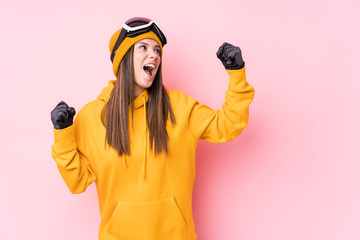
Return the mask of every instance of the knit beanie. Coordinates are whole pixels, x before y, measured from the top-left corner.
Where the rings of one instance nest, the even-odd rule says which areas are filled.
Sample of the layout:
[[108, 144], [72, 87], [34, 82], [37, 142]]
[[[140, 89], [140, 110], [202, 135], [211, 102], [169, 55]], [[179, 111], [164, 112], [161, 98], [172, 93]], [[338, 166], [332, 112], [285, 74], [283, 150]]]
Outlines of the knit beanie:
[[[143, 39], [149, 38], [154, 40], [159, 44], [161, 52], [160, 53], [162, 57], [162, 46], [161, 42], [157, 36], [153, 31], [150, 31], [139, 35], [135, 37], [128, 37], [126, 36], [118, 48], [115, 52], [115, 55], [113, 61], [113, 70], [115, 77], [117, 77], [120, 64], [124, 56], [129, 49], [137, 42]], [[111, 38], [110, 41], [109, 45], [110, 53], [111, 54], [114, 47], [121, 31], [121, 29], [120, 29], [114, 33]]]

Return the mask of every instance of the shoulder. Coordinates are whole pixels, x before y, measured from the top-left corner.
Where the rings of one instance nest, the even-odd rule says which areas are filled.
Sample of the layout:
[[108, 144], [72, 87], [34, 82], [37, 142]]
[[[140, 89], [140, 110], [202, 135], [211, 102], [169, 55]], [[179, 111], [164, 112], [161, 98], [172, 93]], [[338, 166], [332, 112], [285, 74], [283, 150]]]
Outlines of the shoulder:
[[169, 96], [170, 100], [172, 104], [183, 104], [187, 105], [192, 104], [198, 101], [196, 101], [196, 100], [184, 93], [180, 91], [171, 89], [168, 89], [166, 90]]
[[88, 121], [92, 119], [100, 117], [101, 113], [102, 110], [105, 105], [106, 104], [102, 101], [98, 99], [96, 99], [84, 105], [79, 111], [76, 117], [79, 120], [84, 121]]

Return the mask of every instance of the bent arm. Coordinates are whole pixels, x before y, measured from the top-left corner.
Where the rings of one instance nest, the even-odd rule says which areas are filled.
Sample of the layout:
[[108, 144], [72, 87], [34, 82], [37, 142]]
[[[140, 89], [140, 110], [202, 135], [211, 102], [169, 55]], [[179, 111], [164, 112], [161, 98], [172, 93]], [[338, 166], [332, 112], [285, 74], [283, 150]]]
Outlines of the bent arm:
[[229, 141], [239, 136], [248, 123], [249, 115], [249, 106], [253, 99], [255, 91], [253, 87], [246, 82], [245, 66], [238, 70], [227, 70], [230, 77], [228, 89], [225, 94], [225, 100], [221, 107], [221, 110], [214, 110], [203, 104], [196, 102], [193, 104], [189, 119], [189, 127], [194, 136], [195, 137], [214, 143], [221, 143]]
[[95, 181], [96, 177], [91, 167], [90, 162], [86, 154], [86, 146], [85, 142], [82, 138], [79, 128], [77, 118], [74, 124], [64, 129], [59, 129], [61, 130], [54, 129], [54, 143], [52, 146], [52, 156], [56, 163], [59, 171], [62, 177], [70, 191], [75, 194], [84, 192], [91, 183]]

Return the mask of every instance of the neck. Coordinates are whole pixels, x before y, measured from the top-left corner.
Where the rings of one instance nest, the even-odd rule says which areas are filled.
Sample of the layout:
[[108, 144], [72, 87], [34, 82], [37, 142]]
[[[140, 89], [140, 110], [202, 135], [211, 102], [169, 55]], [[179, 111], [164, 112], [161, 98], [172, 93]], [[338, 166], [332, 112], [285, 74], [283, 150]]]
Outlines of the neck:
[[140, 88], [136, 86], [134, 90], [134, 98], [136, 98], [145, 90], [142, 88]]

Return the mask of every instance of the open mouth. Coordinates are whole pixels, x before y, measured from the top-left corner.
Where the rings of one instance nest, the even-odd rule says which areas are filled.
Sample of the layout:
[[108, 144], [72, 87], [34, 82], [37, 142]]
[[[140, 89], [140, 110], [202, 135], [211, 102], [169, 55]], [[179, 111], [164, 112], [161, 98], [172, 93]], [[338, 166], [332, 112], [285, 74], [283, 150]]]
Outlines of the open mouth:
[[146, 64], [143, 68], [145, 72], [148, 76], [152, 77], [154, 72], [155, 66], [154, 64]]

